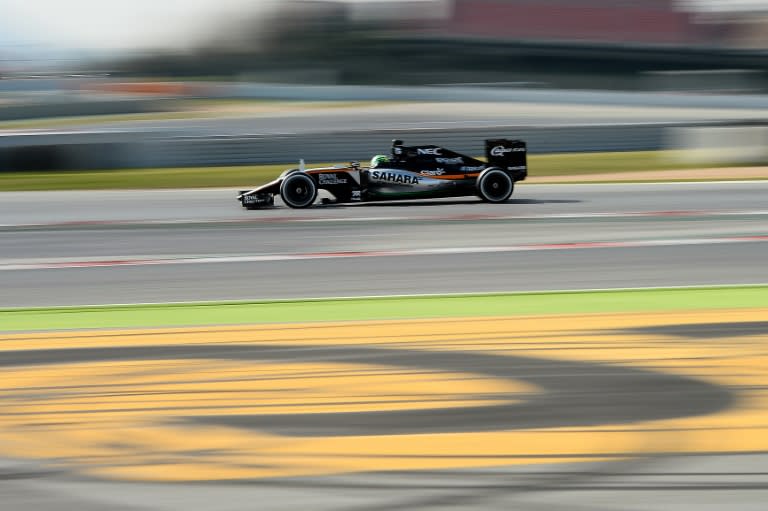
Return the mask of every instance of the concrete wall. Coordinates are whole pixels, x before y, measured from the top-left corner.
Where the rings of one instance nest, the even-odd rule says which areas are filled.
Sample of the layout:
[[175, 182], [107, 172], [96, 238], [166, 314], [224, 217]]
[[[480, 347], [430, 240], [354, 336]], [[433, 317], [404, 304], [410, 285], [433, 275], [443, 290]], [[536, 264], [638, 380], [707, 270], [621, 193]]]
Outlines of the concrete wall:
[[169, 108], [169, 100], [145, 98], [123, 99], [97, 99], [79, 100], [64, 97], [60, 99], [56, 98], [46, 102], [0, 105], [0, 121], [5, 121], [60, 117], [126, 114], [142, 113], [162, 111]]
[[94, 132], [85, 131], [81, 132], [5, 134], [0, 135], [0, 171], [98, 169], [131, 168], [148, 140], [147, 134], [139, 132]]
[[680, 156], [691, 161], [734, 163], [767, 161], [768, 127], [757, 125], [734, 126], [722, 123], [709, 125], [661, 124], [634, 125], [505, 126], [472, 128], [354, 131], [332, 133], [243, 136], [189, 136], [139, 131], [101, 132], [22, 133], [0, 135], [0, 171], [135, 168], [197, 166], [221, 166], [294, 162], [302, 158], [309, 162], [342, 162], [354, 160], [367, 160], [371, 155], [388, 151], [392, 139], [399, 138], [410, 144], [438, 144], [469, 155], [481, 155], [484, 139], [502, 137], [525, 140], [531, 153], [626, 151], [642, 151], [666, 149], [681, 149]]
[[482, 154], [484, 139], [498, 137], [519, 138], [527, 141], [532, 153], [603, 151], [627, 151], [660, 149], [664, 144], [665, 125], [620, 126], [589, 126], [540, 127], [504, 126], [489, 128], [429, 129], [361, 131], [315, 134], [201, 137], [156, 135], [142, 132], [96, 132], [8, 135], [0, 136], [0, 170], [48, 170], [240, 165], [291, 162], [303, 158], [309, 161], [321, 162], [366, 160], [373, 154], [387, 152], [392, 138], [402, 138], [409, 144], [432, 143], [470, 154]]
[[712, 126], [678, 127], [670, 130], [668, 137], [668, 147], [674, 149], [684, 149], [673, 154], [677, 160], [686, 163], [706, 163], [733, 164], [768, 163], [768, 125], [736, 125], [734, 126]]

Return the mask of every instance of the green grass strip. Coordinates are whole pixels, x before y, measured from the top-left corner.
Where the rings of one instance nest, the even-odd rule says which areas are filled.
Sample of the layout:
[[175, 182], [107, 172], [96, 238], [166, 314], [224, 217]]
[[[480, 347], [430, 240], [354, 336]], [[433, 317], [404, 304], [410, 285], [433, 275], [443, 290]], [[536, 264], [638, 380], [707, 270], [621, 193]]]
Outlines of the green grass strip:
[[[289, 162], [284, 164], [249, 166], [174, 168], [41, 172], [0, 172], [0, 191], [87, 190], [118, 189], [206, 188], [211, 187], [252, 188], [272, 180], [283, 170], [297, 166], [299, 162]], [[709, 165], [702, 163], [681, 163], [674, 151], [649, 151], [645, 152], [573, 153], [562, 154], [528, 155], [530, 176], [562, 176], [564, 181], [577, 182], [580, 175], [590, 174], [714, 167], [722, 166], [715, 163]], [[365, 160], [366, 156], [350, 152], [350, 159]], [[307, 162], [311, 166], [321, 166], [332, 165], [327, 163]]]
[[178, 304], [108, 306], [0, 310], [0, 331], [8, 331], [188, 326], [236, 324], [310, 322], [323, 321], [400, 319], [594, 313], [638, 312], [768, 307], [768, 286], [745, 286], [741, 287], [720, 287], [558, 292], [514, 293], [365, 298]]

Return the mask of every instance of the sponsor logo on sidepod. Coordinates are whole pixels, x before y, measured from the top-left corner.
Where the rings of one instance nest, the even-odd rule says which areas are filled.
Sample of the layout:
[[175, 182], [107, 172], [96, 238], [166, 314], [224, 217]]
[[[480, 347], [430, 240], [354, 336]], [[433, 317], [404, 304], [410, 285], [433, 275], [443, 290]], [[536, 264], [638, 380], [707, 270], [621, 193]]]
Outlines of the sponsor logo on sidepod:
[[440, 156], [441, 154], [441, 148], [418, 148], [417, 150], [417, 154], [422, 155], [429, 155]]
[[342, 184], [346, 184], [348, 180], [339, 178], [336, 174], [319, 174], [319, 184], [333, 185]]
[[371, 178], [375, 180], [390, 182], [391, 183], [412, 185], [419, 184], [419, 178], [415, 176], [382, 171], [373, 171], [371, 174]]

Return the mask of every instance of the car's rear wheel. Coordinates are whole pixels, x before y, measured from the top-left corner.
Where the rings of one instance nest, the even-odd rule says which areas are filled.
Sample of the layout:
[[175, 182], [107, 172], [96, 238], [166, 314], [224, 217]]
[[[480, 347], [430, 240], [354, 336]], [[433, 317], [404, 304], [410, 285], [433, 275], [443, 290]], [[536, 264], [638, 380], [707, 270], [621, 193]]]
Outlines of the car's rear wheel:
[[512, 194], [514, 189], [514, 182], [507, 173], [499, 169], [493, 168], [488, 168], [479, 177], [477, 183], [477, 192], [481, 199], [490, 203], [502, 203], [508, 200]]
[[284, 179], [280, 187], [280, 194], [283, 202], [292, 208], [305, 208], [311, 206], [314, 202], [317, 196], [317, 187], [312, 177], [302, 172], [297, 172], [289, 175]]

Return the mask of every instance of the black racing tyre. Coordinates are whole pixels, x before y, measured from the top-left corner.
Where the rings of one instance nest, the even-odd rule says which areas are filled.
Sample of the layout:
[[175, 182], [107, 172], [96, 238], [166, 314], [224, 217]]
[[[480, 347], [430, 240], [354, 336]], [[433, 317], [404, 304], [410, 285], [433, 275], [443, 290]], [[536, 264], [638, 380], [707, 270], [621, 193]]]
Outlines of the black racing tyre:
[[283, 202], [292, 208], [307, 208], [313, 204], [317, 196], [317, 187], [312, 177], [305, 173], [301, 172], [296, 172], [285, 177], [280, 187], [280, 194]]
[[502, 203], [507, 201], [514, 191], [514, 182], [507, 173], [499, 169], [493, 168], [488, 168], [479, 177], [477, 183], [477, 193], [483, 201], [491, 203]]

